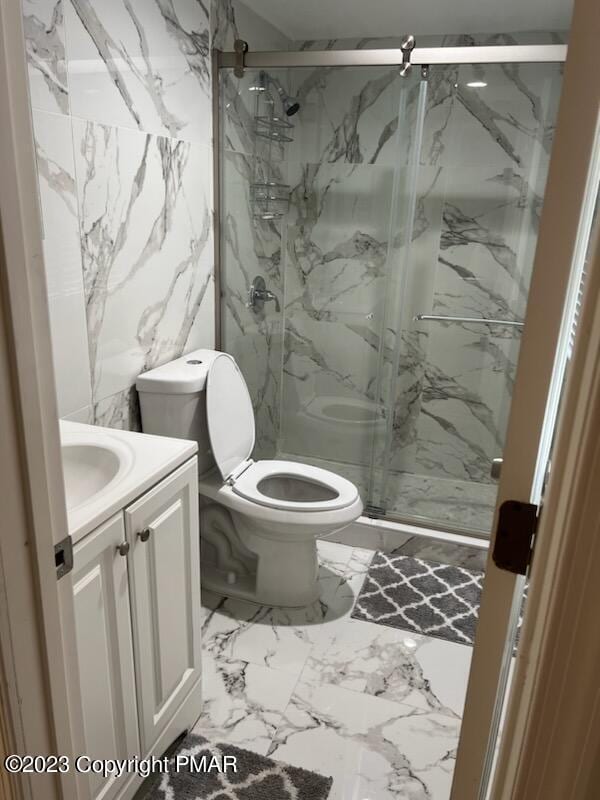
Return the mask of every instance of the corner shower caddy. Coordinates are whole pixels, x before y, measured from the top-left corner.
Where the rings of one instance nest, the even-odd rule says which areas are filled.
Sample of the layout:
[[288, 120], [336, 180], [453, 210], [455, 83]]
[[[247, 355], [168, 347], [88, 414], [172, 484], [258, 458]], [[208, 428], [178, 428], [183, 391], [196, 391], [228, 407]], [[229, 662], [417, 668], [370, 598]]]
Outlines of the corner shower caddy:
[[[282, 146], [295, 140], [290, 134], [295, 125], [275, 113], [275, 99], [269, 89], [269, 79], [266, 72], [260, 72], [258, 84], [250, 88], [255, 94], [253, 165], [253, 179], [250, 187], [252, 206], [255, 218], [267, 221], [280, 219], [286, 215], [289, 207], [290, 186], [278, 180], [272, 165], [274, 143]], [[257, 144], [261, 139], [269, 142], [265, 149], [261, 148], [259, 154]]]

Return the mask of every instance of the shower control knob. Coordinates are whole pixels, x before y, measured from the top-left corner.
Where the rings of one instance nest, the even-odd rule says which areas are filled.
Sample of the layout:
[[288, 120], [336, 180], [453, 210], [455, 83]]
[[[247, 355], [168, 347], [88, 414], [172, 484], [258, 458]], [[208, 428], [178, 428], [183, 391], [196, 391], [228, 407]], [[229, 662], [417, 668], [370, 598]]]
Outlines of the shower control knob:
[[147, 527], [141, 531], [137, 534], [139, 539], [143, 542], [147, 542], [150, 537], [151, 533], [151, 528]]

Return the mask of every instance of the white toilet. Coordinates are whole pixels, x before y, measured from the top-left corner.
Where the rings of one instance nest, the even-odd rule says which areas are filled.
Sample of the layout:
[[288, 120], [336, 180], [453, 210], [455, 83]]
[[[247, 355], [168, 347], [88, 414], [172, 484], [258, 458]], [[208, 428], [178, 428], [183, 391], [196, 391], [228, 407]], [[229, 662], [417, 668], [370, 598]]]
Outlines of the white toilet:
[[349, 481], [331, 472], [301, 463], [277, 460], [252, 461], [251, 456], [255, 442], [255, 422], [250, 396], [244, 379], [233, 358], [226, 354], [208, 350], [199, 350], [138, 376], [136, 385], [139, 393], [144, 432], [198, 441], [202, 568], [203, 587], [266, 605], [297, 607], [311, 604], [319, 597], [316, 540], [344, 527], [359, 517], [363, 509], [357, 488]]

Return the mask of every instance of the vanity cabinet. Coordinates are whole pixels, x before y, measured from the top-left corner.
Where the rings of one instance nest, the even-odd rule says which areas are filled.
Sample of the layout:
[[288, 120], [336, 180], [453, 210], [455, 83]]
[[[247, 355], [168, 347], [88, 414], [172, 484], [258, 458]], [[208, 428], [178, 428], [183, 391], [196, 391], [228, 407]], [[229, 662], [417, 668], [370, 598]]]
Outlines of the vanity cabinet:
[[132, 569], [130, 579], [135, 634], [134, 641], [138, 680], [138, 694], [141, 744], [144, 752], [148, 751], [200, 675], [200, 568], [198, 514], [197, 470], [195, 459], [193, 468], [185, 466], [171, 475], [125, 510], [125, 523], [127, 538], [131, 543], [131, 557]]
[[[175, 737], [191, 726], [200, 714], [200, 574], [197, 475], [197, 460], [193, 457], [74, 546], [73, 588], [84, 734], [81, 753], [99, 759], [159, 756]], [[140, 781], [128, 773], [117, 779], [89, 775], [89, 800], [123, 800], [132, 796]]]
[[[81, 698], [84, 726], [85, 746], [81, 753], [102, 759], [123, 758], [140, 753], [137, 717], [133, 647], [128, 580], [128, 565], [126, 556], [120, 556], [118, 550], [126, 540], [123, 514], [119, 513], [86, 537], [74, 549], [74, 567], [73, 582], [76, 638], [79, 664]], [[91, 774], [88, 781], [90, 797], [112, 800], [126, 781], [127, 775], [117, 779], [104, 779], [100, 776]]]

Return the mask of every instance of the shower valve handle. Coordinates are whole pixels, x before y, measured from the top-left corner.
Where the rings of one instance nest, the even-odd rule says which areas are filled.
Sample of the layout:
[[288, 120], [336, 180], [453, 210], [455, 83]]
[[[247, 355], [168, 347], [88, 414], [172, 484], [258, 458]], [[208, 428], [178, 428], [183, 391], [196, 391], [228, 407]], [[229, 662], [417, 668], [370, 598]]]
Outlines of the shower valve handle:
[[266, 284], [262, 276], [258, 276], [254, 278], [248, 292], [248, 300], [247, 307], [257, 311], [262, 311], [264, 307], [264, 302], [274, 301], [276, 312], [280, 313], [280, 304], [276, 295], [270, 290], [266, 289]]

